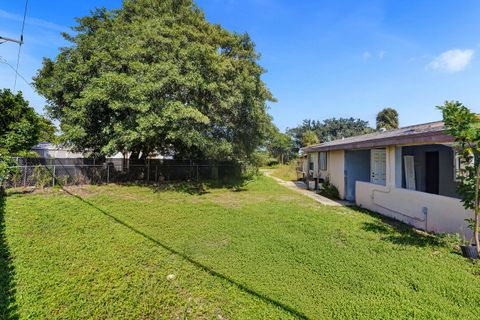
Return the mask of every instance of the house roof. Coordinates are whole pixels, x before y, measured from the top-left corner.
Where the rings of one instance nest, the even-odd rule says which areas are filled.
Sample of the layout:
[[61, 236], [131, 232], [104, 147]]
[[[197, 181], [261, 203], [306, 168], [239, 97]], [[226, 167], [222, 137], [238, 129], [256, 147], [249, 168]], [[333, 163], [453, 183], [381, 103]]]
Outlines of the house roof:
[[450, 143], [454, 141], [453, 137], [445, 133], [446, 128], [442, 121], [428, 123], [410, 126], [392, 130], [382, 131], [378, 131], [373, 133], [357, 136], [327, 142], [302, 148], [302, 151], [306, 153], [313, 152], [352, 149], [359, 149], [380, 147], [384, 147], [389, 145], [410, 144], [443, 143]]

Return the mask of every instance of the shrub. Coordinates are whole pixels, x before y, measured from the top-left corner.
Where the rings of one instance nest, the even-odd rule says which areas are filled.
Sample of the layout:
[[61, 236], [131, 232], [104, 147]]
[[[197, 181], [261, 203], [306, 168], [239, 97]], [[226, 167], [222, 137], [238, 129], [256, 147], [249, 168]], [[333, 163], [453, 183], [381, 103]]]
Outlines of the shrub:
[[327, 177], [321, 186], [319, 191], [317, 192], [320, 194], [328, 198], [335, 199], [339, 199], [340, 197], [339, 191], [338, 190], [336, 186], [331, 183], [330, 182], [328, 177]]
[[36, 166], [33, 171], [31, 177], [32, 178], [35, 185], [35, 187], [42, 189], [47, 186], [51, 185], [52, 181], [52, 177], [50, 171], [49, 173], [48, 169], [43, 166], [39, 165], [41, 166]]
[[267, 162], [267, 166], [274, 166], [279, 165], [279, 163], [278, 159], [274, 158], [269, 158]]
[[17, 165], [15, 161], [12, 157], [5, 155], [0, 149], [0, 193], [3, 193], [3, 187], [5, 182], [11, 177], [17, 174], [19, 169], [15, 166]]
[[269, 156], [268, 152], [264, 151], [255, 151], [251, 156], [250, 163], [251, 161], [251, 164], [257, 167], [262, 167], [267, 165], [269, 160]]
[[242, 173], [241, 178], [245, 180], [254, 180], [261, 174], [259, 171], [258, 167], [254, 165], [246, 165]]

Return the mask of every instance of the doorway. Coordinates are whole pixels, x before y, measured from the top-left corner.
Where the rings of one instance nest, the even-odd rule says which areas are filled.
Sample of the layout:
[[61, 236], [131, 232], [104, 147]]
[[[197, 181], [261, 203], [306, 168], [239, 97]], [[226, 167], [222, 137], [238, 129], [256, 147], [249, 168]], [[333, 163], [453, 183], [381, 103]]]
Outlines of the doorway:
[[371, 159], [370, 172], [371, 170], [370, 182], [374, 184], [382, 185], [386, 186], [386, 149], [371, 149], [371, 154], [370, 161]]
[[439, 194], [439, 151], [425, 153], [426, 157], [425, 161], [426, 169], [425, 171], [426, 175], [425, 179], [426, 185], [425, 185], [427, 193], [435, 194]]

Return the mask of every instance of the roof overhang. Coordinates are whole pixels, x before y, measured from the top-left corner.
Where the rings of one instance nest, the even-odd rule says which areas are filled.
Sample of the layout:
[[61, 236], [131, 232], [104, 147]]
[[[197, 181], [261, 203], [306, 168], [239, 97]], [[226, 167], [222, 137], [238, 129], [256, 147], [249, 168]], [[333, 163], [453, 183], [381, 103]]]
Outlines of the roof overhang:
[[374, 139], [369, 140], [349, 142], [347, 140], [343, 144], [341, 140], [334, 144], [328, 143], [324, 145], [323, 144], [302, 148], [303, 152], [307, 153], [323, 151], [345, 150], [356, 149], [362, 149], [379, 148], [394, 145], [423, 144], [429, 144], [450, 143], [454, 142], [454, 138], [442, 131], [430, 132], [396, 136], [383, 138], [379, 137]]

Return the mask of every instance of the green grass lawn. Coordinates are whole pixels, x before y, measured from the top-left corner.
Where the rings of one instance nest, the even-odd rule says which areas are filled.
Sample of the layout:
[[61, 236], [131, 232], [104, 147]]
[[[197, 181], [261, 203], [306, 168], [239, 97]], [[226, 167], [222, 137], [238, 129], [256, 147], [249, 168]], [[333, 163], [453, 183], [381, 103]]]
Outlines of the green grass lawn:
[[270, 170], [271, 170], [271, 175], [281, 179], [285, 181], [295, 181], [298, 179], [297, 172], [296, 164], [297, 163], [293, 162], [292, 163], [283, 165], [278, 165], [272, 168], [266, 168]]
[[0, 262], [0, 318], [51, 319], [159, 319], [288, 319], [292, 318], [339, 319], [406, 319], [477, 319], [480, 308], [480, 266], [463, 258], [437, 238], [419, 235], [402, 225], [391, 224], [377, 216], [349, 208], [321, 206], [315, 202], [278, 185], [271, 178], [261, 177], [243, 189], [213, 188], [203, 192], [156, 191], [149, 187], [131, 186], [107, 186], [71, 189], [78, 197], [54, 190], [30, 194], [13, 194], [8, 196], [1, 215]]

